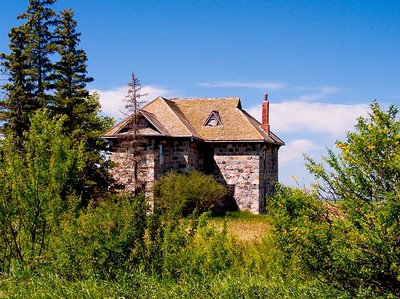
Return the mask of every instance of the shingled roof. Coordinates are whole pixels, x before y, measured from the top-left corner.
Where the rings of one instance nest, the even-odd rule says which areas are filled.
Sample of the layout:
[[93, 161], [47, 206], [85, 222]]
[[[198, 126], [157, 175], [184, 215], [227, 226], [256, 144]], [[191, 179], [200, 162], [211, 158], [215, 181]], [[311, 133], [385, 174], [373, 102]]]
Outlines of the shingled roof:
[[[191, 137], [209, 142], [239, 141], [247, 141], [266, 142], [280, 145], [284, 145], [283, 141], [271, 132], [268, 133], [262, 130], [260, 123], [241, 108], [240, 98], [175, 98], [167, 99], [162, 97], [158, 97], [149, 103], [140, 110], [141, 115], [146, 118], [152, 126], [153, 134], [147, 134], [144, 129], [141, 135], [156, 135], [155, 132], [160, 136], [181, 137]], [[102, 135], [106, 138], [115, 138], [122, 134], [121, 131], [129, 122], [132, 117], [128, 117], [108, 131]], [[217, 126], [208, 126], [206, 123], [212, 113], [217, 114], [220, 121]]]

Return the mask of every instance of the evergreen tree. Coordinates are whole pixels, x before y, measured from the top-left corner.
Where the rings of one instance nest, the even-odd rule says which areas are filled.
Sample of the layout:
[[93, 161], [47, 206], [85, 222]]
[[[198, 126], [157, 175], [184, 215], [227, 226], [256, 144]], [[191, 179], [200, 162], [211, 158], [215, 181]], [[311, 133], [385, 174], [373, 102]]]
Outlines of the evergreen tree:
[[[111, 180], [108, 170], [110, 166], [110, 162], [105, 159], [104, 153], [107, 149], [107, 145], [105, 140], [101, 138], [101, 134], [112, 126], [114, 121], [113, 118], [98, 115], [100, 108], [99, 95], [96, 93], [86, 97], [81, 105], [74, 105], [72, 117], [73, 121], [68, 124], [64, 125], [64, 132], [69, 135], [75, 140], [80, 140], [84, 141], [84, 152], [85, 166], [78, 179], [75, 187], [78, 194], [82, 196], [84, 205], [91, 199], [97, 197], [107, 190], [110, 184]], [[68, 132], [69, 127], [73, 130]]]
[[1, 89], [5, 90], [6, 96], [1, 105], [1, 117], [14, 134], [18, 145], [23, 138], [23, 132], [27, 131], [29, 127], [29, 118], [33, 115], [35, 110], [46, 107], [50, 100], [50, 94], [48, 91], [52, 89], [51, 76], [53, 65], [51, 58], [55, 48], [52, 29], [56, 22], [55, 13], [49, 6], [55, 3], [56, 0], [30, 0], [26, 12], [18, 16], [18, 19], [26, 20], [26, 22], [20, 26], [12, 29], [9, 35], [10, 39], [10, 47], [11, 53], [7, 55], [3, 53], [1, 55], [1, 63], [2, 69], [8, 77], [8, 84], [3, 85]]
[[49, 6], [55, 3], [57, 0], [30, 0], [29, 5], [26, 12], [18, 16], [19, 19], [27, 20], [24, 25], [27, 29], [27, 36], [26, 45], [32, 65], [29, 74], [34, 85], [34, 98], [38, 104], [39, 109], [48, 105], [50, 96], [46, 92], [52, 89], [51, 76], [54, 68], [51, 57], [55, 50], [55, 46], [52, 29], [57, 22], [55, 13]]
[[87, 76], [87, 57], [85, 52], [78, 48], [80, 41], [80, 33], [76, 31], [76, 22], [73, 18], [73, 10], [67, 9], [61, 12], [59, 21], [55, 30], [55, 34], [57, 49], [60, 58], [55, 67], [54, 80], [55, 78], [54, 86], [56, 91], [55, 106], [56, 113], [71, 116], [71, 108], [75, 106], [84, 104], [84, 99], [90, 94], [86, 89], [86, 84], [93, 81], [93, 78]]
[[60, 57], [58, 61], [55, 65], [53, 77], [55, 95], [52, 107], [54, 115], [63, 115], [67, 118], [64, 123], [64, 132], [71, 135], [75, 140], [85, 140], [85, 151], [86, 166], [77, 183], [77, 191], [86, 199], [95, 195], [96, 191], [100, 191], [107, 187], [108, 177], [108, 165], [102, 156], [102, 151], [106, 150], [106, 145], [104, 140], [99, 136], [111, 125], [111, 119], [98, 116], [100, 109], [99, 99], [97, 95], [90, 95], [85, 85], [94, 79], [87, 76], [87, 57], [85, 52], [79, 48], [80, 38], [80, 33], [76, 31], [77, 22], [73, 19], [74, 15], [72, 10], [66, 9], [61, 12], [55, 31], [56, 50]]
[[94, 79], [87, 76], [86, 66], [87, 60], [85, 52], [79, 48], [80, 33], [76, 31], [76, 23], [72, 10], [64, 10], [58, 15], [50, 8], [57, 0], [29, 0], [29, 4], [25, 12], [17, 17], [26, 22], [10, 31], [10, 54], [1, 54], [1, 66], [8, 82], [1, 87], [5, 93], [4, 100], [0, 101], [0, 120], [4, 120], [8, 134], [11, 134], [17, 149], [23, 149], [23, 145], [26, 134], [30, 126], [30, 118], [34, 115], [36, 110], [48, 107], [48, 111], [55, 117], [63, 116], [63, 133], [68, 135], [72, 139], [83, 143], [85, 166], [71, 188], [85, 200], [96, 195], [96, 190], [102, 191], [109, 186], [108, 164], [101, 153], [106, 149], [105, 141], [99, 137], [111, 125], [112, 119], [98, 116], [100, 110], [99, 97], [95, 94], [91, 96], [86, 88], [86, 84]]
[[7, 77], [8, 83], [4, 84], [2, 88], [5, 94], [5, 98], [0, 103], [0, 120], [5, 122], [10, 131], [14, 132], [18, 144], [22, 138], [23, 132], [27, 131], [29, 122], [29, 116], [36, 107], [32, 94], [33, 92], [33, 85], [29, 77], [29, 73], [31, 68], [30, 55], [26, 48], [28, 26], [13, 27], [9, 34], [10, 42], [10, 46], [11, 53], [7, 55], [3, 53], [1, 55], [1, 62], [2, 70]]

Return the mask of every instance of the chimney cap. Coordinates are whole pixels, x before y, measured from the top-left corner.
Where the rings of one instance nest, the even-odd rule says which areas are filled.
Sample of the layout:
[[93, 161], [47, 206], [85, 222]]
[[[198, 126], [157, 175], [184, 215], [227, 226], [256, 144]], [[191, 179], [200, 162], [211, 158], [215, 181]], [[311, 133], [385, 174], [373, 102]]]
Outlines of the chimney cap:
[[265, 94], [264, 95], [264, 101], [268, 101], [268, 93], [267, 93]]

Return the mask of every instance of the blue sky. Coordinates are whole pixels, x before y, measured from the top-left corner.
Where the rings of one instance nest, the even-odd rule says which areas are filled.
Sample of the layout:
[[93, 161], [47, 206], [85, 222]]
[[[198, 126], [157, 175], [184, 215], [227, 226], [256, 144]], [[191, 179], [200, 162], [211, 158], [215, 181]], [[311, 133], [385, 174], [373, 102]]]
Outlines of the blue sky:
[[[150, 97], [161, 95], [167, 97], [212, 97], [235, 96], [241, 98], [243, 107], [256, 117], [260, 116], [261, 103], [264, 93], [268, 93], [271, 104], [271, 129], [287, 143], [280, 152], [280, 180], [284, 183], [294, 185], [291, 176], [296, 176], [300, 184], [308, 184], [312, 180], [304, 169], [303, 152], [317, 159], [325, 153], [325, 147], [333, 148], [335, 140], [344, 138], [346, 131], [352, 130], [356, 117], [367, 112], [369, 103], [375, 98], [384, 105], [391, 103], [398, 104], [400, 100], [400, 1], [332, 1], [186, 0], [169, 1], [163, 0], [57, 0], [55, 10], [66, 7], [74, 9], [82, 41], [81, 46], [87, 53], [89, 59], [88, 72], [95, 80], [89, 88], [100, 92], [104, 113], [120, 118], [119, 109], [131, 72], [136, 72]], [[17, 15], [25, 10], [28, 0], [0, 0], [0, 52], [8, 52], [8, 32], [12, 26], [18, 25]]]

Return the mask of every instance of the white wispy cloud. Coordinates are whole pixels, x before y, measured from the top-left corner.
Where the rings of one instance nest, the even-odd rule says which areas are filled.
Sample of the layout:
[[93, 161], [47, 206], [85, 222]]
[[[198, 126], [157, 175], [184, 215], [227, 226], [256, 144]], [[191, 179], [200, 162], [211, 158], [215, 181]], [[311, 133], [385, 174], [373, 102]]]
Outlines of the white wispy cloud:
[[[313, 133], [328, 134], [338, 138], [344, 136], [346, 132], [352, 130], [356, 122], [357, 117], [361, 115], [365, 115], [369, 109], [368, 104], [339, 104], [315, 102], [310, 102], [301, 101], [297, 102], [292, 102], [270, 103], [270, 120], [271, 128], [274, 132], [281, 133], [304, 133], [302, 134]], [[246, 110], [252, 115], [260, 121], [261, 119], [261, 104]]]
[[301, 95], [300, 95], [293, 99], [289, 99], [285, 101], [304, 102], [319, 101], [325, 99], [330, 96], [337, 93], [341, 90], [339, 87], [333, 86], [313, 87], [309, 87], [297, 86], [296, 89], [301, 91], [305, 91], [308, 93]]
[[[128, 91], [128, 87], [124, 86], [123, 87], [119, 87], [108, 90], [91, 90], [91, 92], [97, 92], [100, 96], [100, 101], [102, 113], [108, 116], [111, 116], [118, 120], [123, 118], [122, 110], [123, 110], [125, 96], [126, 96]], [[154, 86], [143, 86], [141, 90], [143, 94], [148, 94], [142, 98], [144, 102], [148, 102], [159, 96], [170, 97], [175, 91], [167, 89], [162, 87]]]
[[282, 163], [286, 163], [294, 160], [301, 159], [303, 158], [303, 154], [308, 153], [311, 149], [315, 148], [315, 147], [314, 143], [310, 140], [306, 139], [295, 139], [290, 142], [280, 149], [279, 154], [279, 161]]
[[248, 88], [252, 89], [271, 90], [277, 90], [285, 88], [288, 84], [283, 82], [273, 82], [257, 81], [253, 82], [249, 81], [215, 81], [213, 82], [206, 82], [198, 83], [197, 85], [199, 86], [213, 88]]

